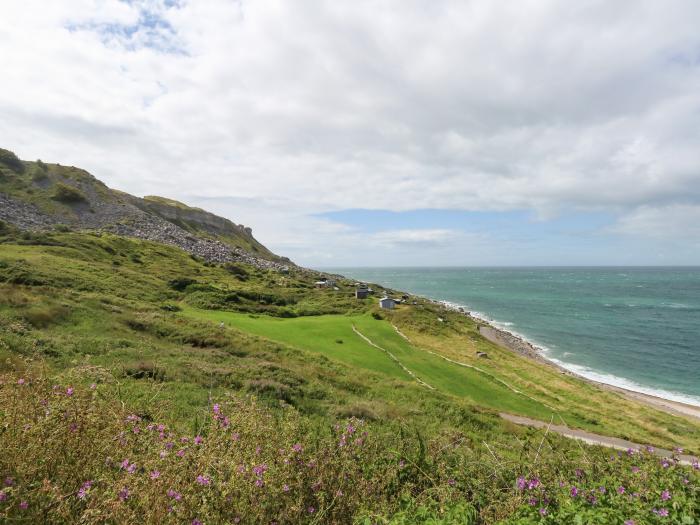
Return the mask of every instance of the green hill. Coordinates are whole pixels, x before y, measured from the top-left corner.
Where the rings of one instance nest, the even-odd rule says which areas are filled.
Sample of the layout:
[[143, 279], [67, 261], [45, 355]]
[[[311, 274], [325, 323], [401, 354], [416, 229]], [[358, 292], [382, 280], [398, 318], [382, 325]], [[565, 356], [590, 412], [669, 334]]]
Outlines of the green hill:
[[[9, 522], [96, 523], [271, 523], [625, 523], [698, 523], [698, 471], [646, 454], [613, 453], [546, 432], [516, 426], [500, 418], [501, 411], [661, 447], [700, 451], [700, 424], [647, 407], [499, 347], [480, 336], [475, 320], [418, 297], [392, 311], [379, 311], [375, 297], [355, 300], [353, 282], [339, 277], [336, 288], [315, 288], [319, 273], [297, 267], [258, 263], [281, 261], [259, 246], [260, 260], [216, 262], [192, 255], [176, 246], [114, 233], [105, 228], [18, 228], [26, 208], [6, 206], [0, 228], [0, 376], [0, 475], [7, 480], [0, 492], [0, 516]], [[77, 227], [85, 208], [99, 202], [117, 205], [131, 199], [106, 188], [85, 173], [47, 164], [48, 182], [37, 188], [33, 173], [40, 163], [17, 163], [4, 154], [0, 189], [12, 203], [23, 203]], [[227, 234], [203, 224], [202, 211], [163, 199], [146, 198], [141, 205], [171, 225], [224, 242]], [[663, 508], [671, 513], [668, 519], [653, 511]], [[178, 210], [173, 220], [161, 207]], [[84, 196], [61, 189], [63, 183]]]

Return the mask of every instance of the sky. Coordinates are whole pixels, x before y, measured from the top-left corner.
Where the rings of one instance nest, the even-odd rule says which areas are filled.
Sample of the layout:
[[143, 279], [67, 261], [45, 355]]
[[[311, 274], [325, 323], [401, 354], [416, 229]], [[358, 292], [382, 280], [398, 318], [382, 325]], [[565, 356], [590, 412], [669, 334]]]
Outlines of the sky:
[[0, 20], [0, 145], [26, 158], [83, 167], [110, 186], [139, 196], [157, 194], [204, 208], [252, 227], [255, 237], [276, 252], [307, 266], [574, 265], [700, 265], [700, 3], [695, 0], [621, 0], [611, 1], [483, 0], [290, 1], [286, 0], [4, 0]]

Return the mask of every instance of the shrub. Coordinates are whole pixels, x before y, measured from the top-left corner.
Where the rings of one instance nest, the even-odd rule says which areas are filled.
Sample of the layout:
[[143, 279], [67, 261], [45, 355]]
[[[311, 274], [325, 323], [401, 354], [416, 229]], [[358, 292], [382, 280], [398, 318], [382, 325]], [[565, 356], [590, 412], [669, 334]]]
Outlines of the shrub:
[[183, 277], [181, 278], [177, 278], [169, 281], [168, 283], [169, 287], [177, 291], [183, 291], [189, 286], [198, 282], [194, 279], [188, 278]]
[[67, 307], [59, 305], [42, 305], [32, 307], [25, 312], [23, 316], [29, 324], [36, 328], [45, 328], [53, 324], [58, 323], [70, 315], [70, 311]]
[[233, 263], [224, 263], [224, 269], [228, 272], [242, 280], [247, 280], [249, 274], [247, 270], [240, 266]]
[[150, 379], [161, 382], [166, 380], [166, 375], [165, 370], [150, 362], [139, 362], [137, 365], [125, 368], [124, 371], [124, 376], [133, 378], [134, 379]]
[[52, 196], [53, 199], [64, 203], [73, 204], [87, 201], [87, 198], [84, 193], [77, 188], [61, 183], [57, 183]]
[[9, 168], [17, 173], [21, 173], [24, 172], [24, 165], [20, 159], [12, 151], [0, 148], [0, 164], [3, 164]]

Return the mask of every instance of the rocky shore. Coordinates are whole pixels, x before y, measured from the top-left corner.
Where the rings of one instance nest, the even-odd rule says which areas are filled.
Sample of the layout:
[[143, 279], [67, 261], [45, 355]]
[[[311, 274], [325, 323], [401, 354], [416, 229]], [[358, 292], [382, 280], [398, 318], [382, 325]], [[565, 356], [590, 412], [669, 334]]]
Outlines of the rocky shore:
[[607, 390], [615, 392], [628, 398], [645, 404], [654, 408], [676, 415], [700, 419], [700, 407], [663, 398], [635, 391], [596, 381], [571, 371], [543, 356], [541, 350], [524, 339], [505, 330], [496, 327], [479, 318], [475, 317], [469, 312], [449, 304], [442, 303], [447, 307], [471, 318], [477, 323], [479, 332], [484, 338], [501, 347], [538, 362], [557, 369], [560, 373], [574, 377]]

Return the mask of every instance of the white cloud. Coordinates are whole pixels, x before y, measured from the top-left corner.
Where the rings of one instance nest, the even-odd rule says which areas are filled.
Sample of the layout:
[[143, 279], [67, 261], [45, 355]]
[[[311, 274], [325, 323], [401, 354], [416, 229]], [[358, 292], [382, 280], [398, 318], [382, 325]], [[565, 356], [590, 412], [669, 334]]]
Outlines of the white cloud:
[[509, 210], [530, 208], [544, 218], [565, 210], [602, 210], [625, 216], [616, 231], [630, 231], [629, 220], [663, 221], [664, 210], [700, 206], [700, 34], [697, 30], [700, 4], [691, 0], [568, 3], [537, 0], [504, 3], [485, 1], [287, 2], [280, 0], [137, 1], [97, 0], [5, 0], [0, 21], [0, 55], [4, 58], [0, 97], [0, 146], [12, 148], [21, 156], [83, 166], [114, 187], [139, 194], [160, 194], [191, 201], [221, 198], [217, 210], [236, 221], [252, 224], [261, 240], [280, 252], [327, 253], [341, 235], [350, 235], [307, 214], [348, 208]]
[[619, 234], [642, 237], [655, 237], [665, 239], [680, 239], [696, 246], [700, 246], [700, 205], [676, 204], [662, 207], [641, 207], [621, 217], [617, 224], [612, 227], [611, 232]]

